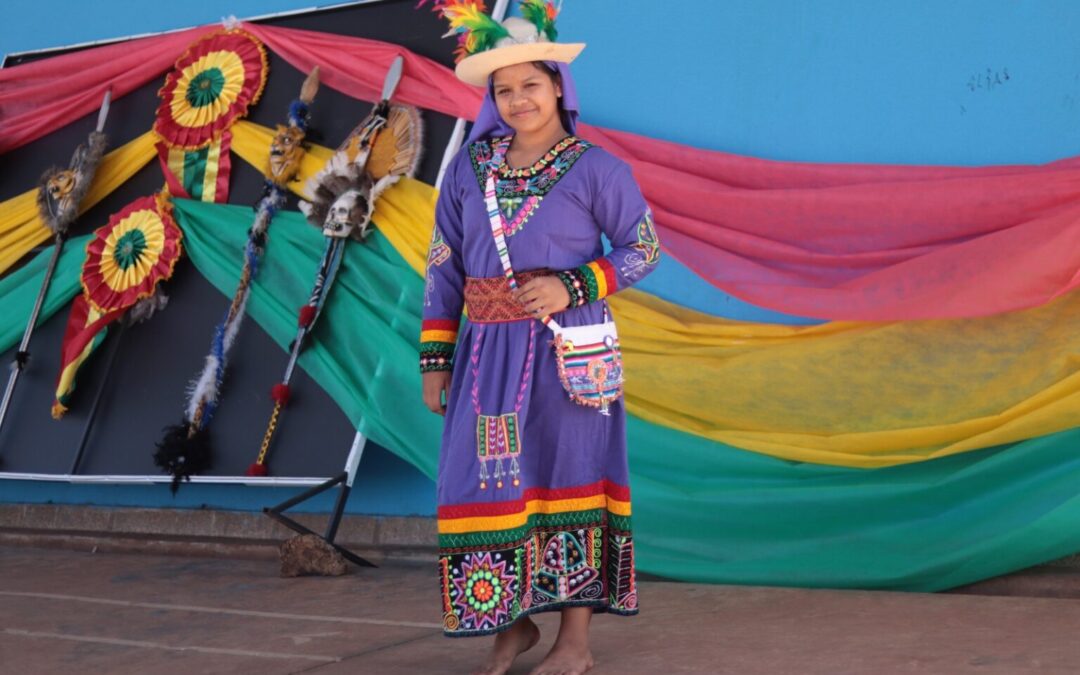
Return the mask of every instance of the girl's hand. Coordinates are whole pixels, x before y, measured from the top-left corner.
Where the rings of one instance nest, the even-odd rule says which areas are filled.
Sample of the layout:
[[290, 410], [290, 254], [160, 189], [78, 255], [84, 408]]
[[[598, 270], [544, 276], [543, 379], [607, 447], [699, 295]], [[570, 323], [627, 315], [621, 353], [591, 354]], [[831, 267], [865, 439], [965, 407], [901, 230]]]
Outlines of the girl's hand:
[[518, 288], [514, 296], [529, 314], [537, 318], [563, 311], [570, 306], [570, 296], [562, 282], [555, 275], [536, 277]]
[[424, 403], [432, 412], [445, 416], [446, 406], [443, 399], [448, 400], [451, 377], [451, 371], [430, 371], [422, 374], [422, 395]]

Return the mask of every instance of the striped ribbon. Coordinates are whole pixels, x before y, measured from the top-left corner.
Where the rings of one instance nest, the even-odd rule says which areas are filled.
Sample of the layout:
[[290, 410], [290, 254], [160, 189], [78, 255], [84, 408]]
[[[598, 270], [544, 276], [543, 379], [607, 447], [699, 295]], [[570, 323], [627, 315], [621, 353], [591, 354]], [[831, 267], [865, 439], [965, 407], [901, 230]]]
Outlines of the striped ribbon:
[[[495, 241], [496, 249], [511, 291], [517, 290], [518, 286], [515, 278], [508, 251], [508, 247], [505, 238], [503, 217], [498, 205], [496, 195], [494, 176], [489, 172], [485, 186], [485, 201], [492, 232]], [[554, 333], [558, 334], [562, 328], [548, 313], [538, 319], [543, 323]], [[606, 306], [605, 308], [605, 322], [606, 320]]]

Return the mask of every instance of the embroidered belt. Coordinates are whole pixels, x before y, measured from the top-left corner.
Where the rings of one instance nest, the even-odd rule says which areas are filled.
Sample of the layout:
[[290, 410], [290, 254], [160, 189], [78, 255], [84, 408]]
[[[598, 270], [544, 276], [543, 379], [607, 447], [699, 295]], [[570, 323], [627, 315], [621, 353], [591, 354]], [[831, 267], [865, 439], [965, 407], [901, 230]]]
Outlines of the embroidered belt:
[[[506, 277], [466, 277], [464, 291], [469, 320], [476, 323], [489, 323], [518, 321], [534, 318], [513, 298]], [[516, 273], [515, 277], [520, 286], [537, 277], [551, 274], [550, 270], [543, 269]]]

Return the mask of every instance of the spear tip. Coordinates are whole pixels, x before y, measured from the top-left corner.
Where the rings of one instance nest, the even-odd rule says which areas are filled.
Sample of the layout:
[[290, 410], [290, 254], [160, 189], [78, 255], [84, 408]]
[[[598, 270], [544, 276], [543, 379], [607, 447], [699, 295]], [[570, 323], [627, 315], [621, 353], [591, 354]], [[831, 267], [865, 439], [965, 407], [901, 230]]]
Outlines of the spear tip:
[[313, 102], [319, 87], [319, 66], [315, 65], [306, 78], [302, 86], [300, 98], [304, 103], [309, 105]]
[[106, 91], [104, 95], [99, 113], [98, 121], [96, 131], [100, 133], [103, 131], [111, 103], [112, 93], [112, 89], [110, 86]]

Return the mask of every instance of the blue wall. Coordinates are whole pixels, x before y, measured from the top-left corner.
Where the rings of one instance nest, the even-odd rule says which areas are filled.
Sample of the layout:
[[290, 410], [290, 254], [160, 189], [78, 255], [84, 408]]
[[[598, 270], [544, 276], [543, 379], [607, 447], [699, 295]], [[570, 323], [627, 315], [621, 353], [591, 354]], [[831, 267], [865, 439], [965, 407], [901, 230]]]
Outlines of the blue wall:
[[[1066, 0], [970, 0], [889, 2], [861, 0], [684, 0], [678, 3], [566, 0], [559, 24], [562, 40], [590, 43], [574, 68], [587, 121], [700, 147], [768, 158], [801, 161], [972, 165], [1044, 162], [1080, 153], [1080, 3]], [[226, 13], [242, 17], [310, 6], [311, 0], [192, 0], [177, 10], [165, 4], [107, 0], [92, 3], [42, 0], [8, 3], [0, 27], [0, 51], [13, 52], [213, 22]], [[642, 285], [645, 290], [712, 313], [743, 320], [805, 322], [746, 304], [717, 290], [669, 259]], [[398, 495], [430, 492], [430, 482], [414, 471], [387, 461], [379, 467]], [[240, 491], [200, 486], [197, 498], [236, 508], [256, 508]], [[388, 496], [360, 509], [431, 514], [433, 504], [418, 497], [404, 503]], [[119, 500], [116, 492], [67, 485], [61, 492], [78, 501]], [[35, 501], [44, 497], [27, 486], [18, 487], [20, 498]], [[151, 499], [151, 493], [127, 492], [123, 499]], [[0, 482], [5, 500], [16, 488]]]
[[[822, 162], [864, 162], [966, 165], [1045, 162], [1080, 152], [1080, 126], [1077, 122], [1080, 91], [1080, 3], [1067, 0], [970, 0], [889, 2], [858, 0], [749, 0], [616, 3], [566, 0], [560, 22], [562, 40], [590, 43], [575, 67], [587, 121], [695, 146], [776, 159]], [[214, 22], [227, 13], [242, 17], [309, 7], [311, 0], [192, 0], [180, 12], [165, 4], [110, 0], [91, 3], [45, 0], [10, 3], [0, 24], [0, 51], [11, 52]], [[641, 288], [700, 310], [741, 320], [804, 323], [808, 322], [749, 305], [714, 288], [670, 259]]]
[[858, 162], [965, 165], [1044, 162], [1080, 152], [1077, 106], [1080, 96], [1080, 3], [1070, 0], [1019, 2], [1012, 0], [875, 0], [727, 0], [723, 2], [619, 3], [635, 10], [613, 12], [608, 4], [569, 0], [564, 4], [561, 38], [592, 42], [575, 71], [583, 86], [583, 97], [591, 121], [702, 147], [777, 159], [822, 162]]
[[[1072, 0], [909, 0], [905, 2], [862, 0], [684, 0], [679, 3], [566, 0], [559, 24], [562, 40], [590, 43], [575, 68], [588, 121], [698, 146], [777, 159], [813, 161], [960, 164], [1042, 162], [1080, 152], [1077, 109], [1080, 93], [1080, 4]], [[7, 1], [0, 29], [0, 52], [12, 52], [214, 22], [226, 13], [242, 17], [310, 6], [311, 0], [189, 0], [179, 5], [118, 0], [84, 3], [65, 0]]]

